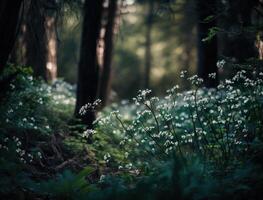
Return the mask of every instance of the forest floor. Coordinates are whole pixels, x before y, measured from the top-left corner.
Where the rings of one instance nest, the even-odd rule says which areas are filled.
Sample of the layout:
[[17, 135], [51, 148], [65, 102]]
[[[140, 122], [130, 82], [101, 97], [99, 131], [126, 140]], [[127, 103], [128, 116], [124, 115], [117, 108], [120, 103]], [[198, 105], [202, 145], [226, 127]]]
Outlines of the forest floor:
[[[119, 103], [114, 103], [98, 112], [96, 121], [92, 130], [73, 117], [75, 102], [74, 88], [70, 85], [59, 80], [52, 85], [47, 84], [40, 80], [32, 78], [30, 69], [22, 68], [10, 68], [3, 77], [8, 76], [18, 70], [17, 75], [1, 94], [0, 117], [0, 172], [1, 176], [0, 185], [1, 198], [10, 199], [146, 199], [262, 199], [263, 183], [262, 157], [263, 153], [262, 133], [263, 129], [263, 74], [259, 73], [256, 77], [252, 77], [245, 71], [240, 71], [231, 79], [223, 81], [216, 89], [207, 89], [202, 87], [202, 80], [195, 76], [189, 77], [185, 74], [181, 75], [193, 84], [193, 89], [188, 91], [180, 91], [180, 87], [176, 86], [168, 90], [166, 96], [161, 98], [153, 97], [150, 90], [139, 91], [138, 95], [131, 101], [123, 101]], [[87, 106], [82, 109], [83, 114], [89, 111]]]

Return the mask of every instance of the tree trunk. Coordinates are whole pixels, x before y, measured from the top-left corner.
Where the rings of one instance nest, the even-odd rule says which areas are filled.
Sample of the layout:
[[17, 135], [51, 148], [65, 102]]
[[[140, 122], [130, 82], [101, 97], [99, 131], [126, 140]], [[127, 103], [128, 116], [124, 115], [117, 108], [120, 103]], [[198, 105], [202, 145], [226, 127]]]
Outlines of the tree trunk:
[[[210, 41], [203, 42], [205, 41], [201, 41], [208, 36], [209, 30], [211, 28], [217, 26], [215, 18], [206, 22], [203, 20], [210, 16], [215, 16], [217, 12], [216, 11], [217, 6], [216, 4], [216, 0], [200, 0], [196, 3], [198, 4], [197, 6], [198, 10], [197, 11], [199, 15], [198, 20], [198, 76], [204, 79], [204, 83], [206, 87], [216, 87], [218, 83], [218, 78], [216, 62], [217, 64], [217, 36], [213, 37]], [[216, 73], [216, 78], [214, 79], [207, 77], [211, 73]]]
[[56, 26], [57, 20], [56, 16], [51, 15], [46, 17], [46, 24], [45, 24], [47, 39], [47, 61], [46, 65], [47, 71], [47, 78], [48, 82], [52, 82], [51, 83], [55, 81], [57, 77], [57, 41]]
[[16, 33], [18, 29], [19, 21], [20, 10], [22, 2], [22, 0], [11, 1], [9, 0], [2, 0], [0, 3], [0, 55], [0, 73], [2, 72], [8, 60], [10, 54], [14, 45], [16, 37]]
[[77, 95], [77, 100], [75, 109], [75, 113], [76, 117], [81, 118], [84, 123], [90, 128], [92, 128], [92, 124], [95, 119], [95, 113], [92, 111], [88, 111], [84, 116], [80, 116], [79, 111], [82, 106], [88, 103], [92, 103], [97, 99], [98, 81], [99, 73], [98, 69], [97, 52], [97, 46], [99, 38], [100, 31], [101, 25], [103, 5], [103, 0], [95, 0], [97, 1], [86, 0], [84, 6], [84, 14], [82, 35], [81, 44], [80, 59], [78, 69]]
[[26, 19], [28, 19], [29, 13], [29, 9], [31, 5], [31, 0], [29, 0], [23, 2], [23, 11], [20, 20], [21, 20], [21, 24], [19, 28], [17, 37], [12, 53], [10, 57], [10, 62], [15, 64], [18, 65], [26, 66], [27, 59], [26, 58], [26, 47], [27, 49], [26, 42], [26, 33], [28, 28], [27, 27]]
[[24, 2], [24, 14], [21, 26], [19, 35], [15, 45], [15, 49], [12, 53], [13, 62], [28, 66], [31, 66], [34, 70], [34, 75], [41, 77], [48, 82], [52, 82], [56, 79], [57, 75], [57, 38], [56, 27], [57, 23], [56, 10], [46, 10], [45, 6], [42, 1], [29, 1]]
[[108, 99], [108, 98], [110, 91], [111, 70], [112, 60], [113, 49], [114, 47], [113, 43], [115, 26], [115, 21], [118, 5], [118, 0], [110, 0], [109, 5], [107, 19], [108, 20], [105, 29], [104, 44], [103, 61], [103, 65], [101, 75], [101, 79], [99, 93], [99, 98], [101, 99], [102, 107], [106, 106]]
[[227, 0], [227, 7], [226, 14], [221, 17], [221, 25], [224, 30], [226, 30], [226, 34], [222, 34], [222, 52], [220, 52], [223, 56], [235, 58], [237, 62], [243, 62], [249, 58], [253, 57], [256, 58], [257, 56], [257, 52], [254, 44], [255, 40], [255, 34], [252, 32], [246, 31], [246, 28], [251, 27], [252, 23], [252, 12], [255, 5], [255, 1], [249, 0]]
[[35, 0], [31, 1], [31, 2], [26, 20], [25, 42], [26, 50], [26, 65], [32, 67], [34, 71], [34, 75], [38, 77], [42, 77], [46, 82], [47, 80], [47, 70], [46, 66], [47, 62], [47, 41], [45, 25], [45, 17], [44, 13], [43, 8], [40, 1], [33, 1]]
[[152, 39], [152, 30], [154, 14], [154, 1], [152, 0], [148, 0], [148, 12], [146, 20], [146, 31], [145, 40], [146, 38], [145, 45], [145, 65], [144, 84], [144, 88], [149, 88], [150, 86], [150, 77], [152, 62], [152, 55], [151, 51]]

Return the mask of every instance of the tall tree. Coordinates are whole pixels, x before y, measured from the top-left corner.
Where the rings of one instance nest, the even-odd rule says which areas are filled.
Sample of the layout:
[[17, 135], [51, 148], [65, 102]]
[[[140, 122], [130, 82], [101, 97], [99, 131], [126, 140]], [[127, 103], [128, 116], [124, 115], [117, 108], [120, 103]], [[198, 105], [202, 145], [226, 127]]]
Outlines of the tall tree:
[[56, 29], [57, 23], [57, 17], [55, 13], [54, 12], [46, 16], [45, 25], [45, 31], [47, 39], [47, 57], [46, 64], [47, 74], [46, 74], [48, 82], [53, 82], [56, 80], [57, 76], [57, 33]]
[[[206, 87], [213, 87], [217, 86], [218, 82], [217, 67], [216, 65], [217, 61], [217, 36], [213, 37], [211, 40], [204, 42], [203, 39], [207, 37], [210, 29], [217, 26], [216, 20], [217, 8], [217, 1], [215, 0], [199, 0], [197, 1], [198, 23], [198, 76], [204, 79], [204, 83]], [[215, 79], [209, 78], [209, 73], [216, 73], [216, 77]]]
[[0, 1], [0, 53], [0, 73], [1, 73], [8, 60], [9, 56], [11, 52], [15, 42], [17, 29], [18, 29], [21, 4], [22, 4], [22, 0], [11, 1], [9, 0], [4, 0]]
[[48, 82], [52, 82], [56, 79], [57, 65], [57, 28], [58, 14], [63, 7], [58, 1], [52, 0], [46, 1], [42, 0], [36, 1], [33, 0], [23, 1], [23, 14], [20, 19], [21, 20], [21, 24], [15, 46], [10, 57], [10, 62], [17, 64], [23, 65], [30, 66], [34, 69], [34, 76], [41, 77]]
[[95, 101], [97, 97], [98, 86], [99, 72], [97, 56], [97, 46], [99, 38], [100, 33], [102, 16], [103, 6], [103, 0], [95, 0], [97, 1], [86, 0], [84, 4], [84, 14], [82, 36], [81, 42], [80, 59], [78, 69], [77, 95], [75, 111], [75, 115], [81, 118], [83, 122], [87, 124], [89, 128], [92, 128], [92, 123], [95, 119], [95, 113], [89, 110], [84, 116], [80, 116], [79, 111], [82, 106], [88, 103], [91, 103]]
[[220, 54], [227, 57], [231, 57], [235, 58], [237, 62], [244, 62], [246, 59], [257, 56], [257, 52], [254, 44], [256, 36], [256, 34], [251, 31], [252, 21], [252, 13], [254, 9], [257, 4], [258, 0], [228, 0], [221, 4], [222, 10], [222, 14], [220, 18], [220, 27], [224, 29], [224, 34], [221, 34], [222, 40], [221, 46], [221, 50]]
[[110, 91], [111, 69], [112, 61], [112, 57], [114, 45], [113, 43], [114, 37], [115, 25], [115, 21], [117, 12], [118, 4], [118, 0], [110, 0], [109, 3], [107, 18], [107, 23], [105, 28], [104, 43], [103, 61], [101, 74], [99, 92], [99, 98], [101, 99], [102, 107], [106, 105], [108, 100], [108, 98]]
[[145, 45], [145, 63], [144, 84], [144, 88], [149, 88], [150, 86], [150, 76], [152, 64], [152, 55], [151, 51], [152, 45], [152, 30], [154, 19], [154, 2], [153, 0], [149, 0], [147, 1], [148, 5], [148, 8], [146, 20], [146, 26]]
[[26, 52], [26, 62], [25, 64], [32, 67], [34, 71], [34, 75], [42, 77], [43, 79], [47, 81], [47, 70], [46, 66], [47, 60], [47, 41], [45, 25], [45, 11], [43, 6], [42, 1], [30, 1], [29, 4], [28, 13], [26, 17], [26, 29], [24, 37], [25, 37], [24, 42], [25, 40]]

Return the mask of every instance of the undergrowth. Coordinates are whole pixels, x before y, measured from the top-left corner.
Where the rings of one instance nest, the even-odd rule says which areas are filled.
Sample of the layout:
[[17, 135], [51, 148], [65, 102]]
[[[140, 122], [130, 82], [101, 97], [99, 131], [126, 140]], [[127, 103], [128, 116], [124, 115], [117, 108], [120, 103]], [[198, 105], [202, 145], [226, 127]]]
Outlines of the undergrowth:
[[[8, 199], [130, 199], [201, 199], [261, 199], [263, 188], [262, 158], [263, 154], [262, 136], [263, 126], [263, 73], [250, 70], [240, 70], [230, 79], [224, 80], [215, 89], [207, 89], [203, 87], [203, 80], [196, 76], [188, 77], [186, 70], [179, 75], [192, 83], [193, 89], [188, 91], [180, 91], [179, 85], [167, 90], [167, 96], [162, 98], [152, 96], [150, 90], [139, 91], [138, 96], [131, 101], [124, 101], [119, 104], [113, 104], [98, 113], [93, 130], [88, 129], [76, 119], [71, 119], [74, 107], [74, 88], [62, 81], [49, 85], [32, 77], [30, 69], [10, 66], [0, 79], [16, 74], [1, 93], [0, 140], [0, 189], [1, 197]], [[84, 114], [91, 111], [98, 102], [92, 104], [84, 105], [79, 113]], [[215, 79], [216, 74], [209, 74], [210, 79]]]

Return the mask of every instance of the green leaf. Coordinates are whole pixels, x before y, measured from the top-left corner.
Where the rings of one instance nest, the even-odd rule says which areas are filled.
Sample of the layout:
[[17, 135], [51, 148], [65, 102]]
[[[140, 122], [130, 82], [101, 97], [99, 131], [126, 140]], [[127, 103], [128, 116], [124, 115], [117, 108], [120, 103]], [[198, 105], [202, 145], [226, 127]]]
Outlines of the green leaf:
[[214, 19], [216, 17], [213, 15], [209, 15], [211, 16], [208, 16], [202, 21], [207, 22], [208, 22]]
[[89, 166], [86, 167], [77, 174], [76, 178], [79, 178], [84, 177], [94, 172], [95, 170], [95, 169]]
[[217, 27], [213, 27], [209, 29], [209, 33], [208, 33], [207, 37], [202, 39], [203, 42], [207, 42], [212, 40], [217, 34], [217, 33], [221, 31], [221, 29]]

